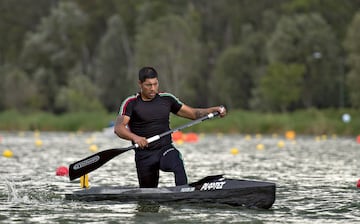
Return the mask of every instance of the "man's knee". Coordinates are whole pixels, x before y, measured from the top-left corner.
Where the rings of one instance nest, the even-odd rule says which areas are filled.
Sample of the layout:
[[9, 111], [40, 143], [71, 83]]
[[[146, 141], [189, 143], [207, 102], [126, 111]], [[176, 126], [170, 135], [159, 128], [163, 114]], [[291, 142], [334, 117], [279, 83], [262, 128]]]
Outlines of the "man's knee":
[[169, 172], [174, 172], [178, 169], [183, 169], [184, 166], [182, 158], [180, 152], [178, 151], [174, 148], [170, 148], [163, 152], [163, 154], [160, 163], [160, 168], [162, 171]]

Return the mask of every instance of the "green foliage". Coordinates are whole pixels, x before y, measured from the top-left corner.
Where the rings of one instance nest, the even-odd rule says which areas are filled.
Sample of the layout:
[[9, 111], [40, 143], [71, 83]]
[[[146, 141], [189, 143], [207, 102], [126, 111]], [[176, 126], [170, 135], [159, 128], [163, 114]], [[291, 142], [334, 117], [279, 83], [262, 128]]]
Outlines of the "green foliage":
[[216, 63], [213, 81], [211, 87], [214, 94], [213, 98], [217, 99], [217, 104], [225, 104], [231, 108], [238, 108], [249, 109], [250, 107], [251, 93], [264, 65], [265, 57], [258, 52], [264, 52], [264, 44], [266, 37], [264, 33], [260, 32], [255, 32], [254, 28], [250, 25], [244, 25], [242, 31], [242, 41], [240, 45], [234, 46], [230, 46], [221, 53]]
[[28, 108], [37, 108], [40, 106], [36, 99], [36, 88], [35, 86], [28, 77], [26, 73], [22, 70], [18, 68], [11, 66], [3, 66], [0, 70], [0, 72], [2, 75], [0, 79], [0, 88], [2, 91], [1, 98], [1, 102], [5, 108], [21, 110], [21, 111], [28, 110]]
[[[114, 115], [112, 114], [108, 114], [101, 112], [79, 112], [77, 113], [73, 113], [61, 115], [62, 116], [57, 117], [57, 122], [61, 121], [61, 125], [57, 128], [61, 129], [59, 130], [63, 129], [67, 131], [76, 131], [80, 130], [85, 131], [90, 131], [95, 130], [100, 131], [108, 125], [110, 121], [114, 120]], [[44, 121], [43, 125], [48, 125]]]
[[36, 100], [36, 101], [39, 105], [38, 109], [47, 110], [53, 110], [54, 105], [53, 104], [54, 101], [57, 93], [58, 88], [58, 84], [56, 81], [55, 75], [52, 69], [40, 67], [34, 72], [33, 77], [33, 81], [37, 89]]
[[38, 112], [29, 114], [25, 113], [20, 113], [15, 110], [8, 110], [0, 113], [0, 130], [6, 130], [11, 131], [20, 130], [24, 131], [31, 130], [54, 131], [76, 131], [80, 130], [85, 131], [100, 131], [107, 126], [109, 122], [115, 119], [115, 116], [112, 114], [107, 114], [103, 112], [80, 112], [72, 113], [61, 115], [55, 115], [51, 113], [42, 112]]
[[97, 111], [104, 112], [104, 109], [101, 103], [97, 100], [96, 95], [96, 88], [86, 76], [80, 75], [73, 75], [71, 79], [70, 78], [70, 83], [68, 87], [61, 88], [57, 96], [56, 101], [56, 105], [60, 110], [64, 110], [70, 112], [93, 111]]
[[[357, 54], [358, 27], [355, 15], [360, 6], [360, 1], [346, 0], [341, 1], [335, 0], [226, 0], [222, 1], [190, 0], [178, 1], [156, 0], [119, 1], [115, 0], [100, 1], [67, 0], [59, 1], [38, 0], [35, 5], [32, 0], [22, 0], [20, 5], [17, 1], [4, 0], [0, 2], [0, 66], [1, 70], [0, 81], [0, 109], [16, 108], [20, 110], [41, 110], [59, 113], [75, 107], [63, 102], [61, 108], [56, 105], [60, 98], [70, 99], [81, 105], [80, 101], [86, 101], [80, 108], [85, 108], [91, 104], [81, 90], [70, 88], [72, 70], [77, 70], [89, 79], [96, 90], [96, 97], [108, 111], [116, 110], [121, 99], [137, 90], [136, 86], [137, 72], [142, 65], [150, 65], [156, 67], [160, 73], [162, 91], [171, 91], [189, 105], [206, 107], [215, 104], [225, 103], [231, 108], [251, 109], [255, 105], [264, 105], [259, 86], [268, 66], [273, 63], [279, 62], [288, 66], [294, 63], [304, 65], [305, 69], [301, 86], [307, 87], [302, 90], [300, 100], [291, 104], [292, 109], [343, 107], [359, 107], [358, 79], [360, 58]], [[267, 109], [282, 110], [272, 104]], [[349, 59], [347, 67], [343, 67], [345, 59]], [[4, 85], [6, 79], [10, 87]], [[96, 110], [98, 106], [90, 106]]]
[[[231, 110], [225, 118], [216, 118], [188, 128], [184, 132], [213, 133], [260, 134], [275, 134], [282, 135], [289, 130], [294, 130], [297, 135], [333, 135], [358, 136], [360, 128], [360, 119], [357, 115], [360, 111], [347, 109], [341, 110], [328, 109], [324, 110], [309, 109], [307, 110], [301, 110], [291, 113], [263, 113], [238, 110]], [[20, 113], [14, 110], [0, 112], [0, 130], [5, 130], [12, 131], [21, 130], [25, 131], [29, 130], [52, 131], [100, 131], [116, 118], [116, 113], [88, 112], [81, 112], [58, 115], [43, 112], [31, 113]], [[174, 128], [189, 122], [189, 120], [175, 116], [171, 116], [171, 126]], [[344, 113], [348, 113], [352, 118], [349, 123], [344, 123], [341, 118]]]
[[[51, 14], [47, 17], [43, 18], [35, 32], [29, 32], [26, 38], [22, 54], [22, 58], [24, 63], [24, 67], [33, 79], [38, 88], [39, 94], [36, 101], [41, 102], [39, 106], [52, 111], [56, 110], [55, 100], [57, 92], [60, 88], [66, 89], [68, 84], [69, 74], [78, 64], [78, 58], [81, 58], [84, 47], [84, 32], [87, 21], [87, 16], [79, 9], [77, 5], [71, 2], [61, 2], [58, 7], [51, 9]], [[64, 107], [68, 109], [73, 107]]]
[[[334, 135], [355, 136], [359, 134], [360, 126], [360, 118], [356, 115], [360, 112], [357, 110], [338, 110], [330, 109], [324, 110], [309, 109], [305, 110], [300, 110], [290, 113], [264, 113], [251, 111], [237, 110], [230, 111], [227, 116], [221, 119], [215, 119], [186, 129], [186, 133], [191, 131], [209, 133], [220, 133], [255, 134], [273, 134], [284, 135], [287, 131], [291, 130], [295, 131], [297, 135]], [[172, 115], [171, 119], [172, 127], [176, 127], [184, 124], [189, 121]], [[352, 118], [350, 122], [346, 123], [342, 121], [342, 115], [347, 112]]]
[[19, 52], [21, 52], [23, 45], [23, 40], [25, 33], [30, 30], [34, 30], [36, 26], [39, 22], [41, 18], [49, 12], [52, 2], [48, 0], [40, 0], [36, 1], [36, 5], [32, 0], [22, 0], [20, 5], [18, 1], [8, 0], [0, 0], [0, 34], [1, 38], [0, 45], [0, 64], [4, 63], [10, 63], [17, 62], [19, 57]]
[[1, 130], [25, 130], [29, 128], [28, 124], [25, 124], [24, 122], [24, 118], [23, 114], [14, 109], [3, 111], [0, 114], [0, 118]]
[[182, 17], [174, 15], [170, 15], [161, 18], [153, 22], [149, 22], [139, 29], [139, 32], [136, 37], [135, 58], [137, 67], [141, 67], [147, 65], [152, 65], [158, 70], [161, 89], [165, 91], [170, 91], [181, 98], [190, 99], [194, 96], [194, 89], [188, 88], [187, 84], [190, 77], [195, 76], [199, 70], [199, 64], [200, 44], [197, 39], [193, 34], [191, 28], [186, 21]]
[[260, 82], [258, 87], [262, 98], [263, 99], [262, 103], [265, 104], [265, 109], [275, 109], [275, 111], [280, 108], [284, 113], [291, 104], [296, 102], [299, 100], [301, 91], [306, 87], [302, 86], [302, 81], [305, 69], [303, 65], [297, 64], [290, 64], [274, 63], [269, 65], [267, 74], [261, 78]]
[[267, 52], [269, 61], [274, 62], [279, 61], [283, 63], [296, 63], [305, 65], [305, 70], [303, 82], [303, 86], [307, 86], [303, 90], [301, 96], [302, 102], [305, 107], [309, 108], [315, 105], [322, 106], [335, 106], [339, 102], [334, 102], [334, 98], [338, 95], [336, 90], [339, 82], [338, 76], [340, 63], [339, 60], [339, 53], [340, 45], [330, 27], [320, 14], [300, 14], [298, 15], [282, 17], [278, 24], [276, 29], [267, 44], [268, 51]]
[[[30, 70], [35, 70], [40, 64], [44, 67], [56, 68], [55, 72], [60, 80], [66, 73], [77, 61], [76, 59], [81, 55], [81, 50], [83, 45], [84, 31], [87, 20], [86, 15], [80, 10], [76, 4], [69, 2], [60, 2], [59, 6], [51, 11], [50, 15], [42, 20], [36, 32], [30, 32], [26, 38], [22, 55], [26, 64], [26, 68]], [[62, 78], [62, 84], [66, 83], [66, 79]], [[60, 72], [64, 72], [65, 73], [57, 74]]]
[[348, 75], [347, 85], [348, 85], [350, 92], [350, 98], [352, 105], [356, 108], [360, 108], [360, 91], [359, 87], [360, 83], [360, 45], [359, 41], [360, 35], [360, 11], [355, 16], [353, 20], [348, 29], [348, 32], [344, 44], [347, 51], [349, 55], [348, 58], [348, 62], [351, 68], [351, 69]]
[[[134, 71], [132, 70], [133, 66], [133, 47], [121, 17], [118, 15], [114, 15], [109, 19], [107, 32], [105, 33], [100, 42], [96, 66], [95, 79], [100, 91], [100, 97], [101, 101], [109, 110], [113, 111], [117, 109], [119, 101], [131, 93], [136, 92], [135, 85], [137, 79]], [[132, 85], [135, 88], [131, 88]]]
[[248, 99], [250, 98], [250, 92], [252, 85], [252, 81], [250, 71], [253, 65], [254, 67], [253, 57], [249, 57], [247, 52], [241, 47], [235, 47], [231, 48], [229, 47], [220, 57], [216, 66], [214, 74], [214, 81], [212, 86], [213, 92], [217, 93], [216, 97], [219, 103], [222, 103], [226, 105], [230, 108], [247, 108]]
[[360, 7], [360, 1], [346, 0], [341, 1], [341, 3], [337, 0], [293, 0], [291, 1], [285, 1], [282, 7], [287, 14], [304, 13], [310, 13], [317, 12], [323, 16], [327, 22], [333, 29], [338, 39], [342, 39], [345, 35], [348, 24], [352, 19], [352, 17]]

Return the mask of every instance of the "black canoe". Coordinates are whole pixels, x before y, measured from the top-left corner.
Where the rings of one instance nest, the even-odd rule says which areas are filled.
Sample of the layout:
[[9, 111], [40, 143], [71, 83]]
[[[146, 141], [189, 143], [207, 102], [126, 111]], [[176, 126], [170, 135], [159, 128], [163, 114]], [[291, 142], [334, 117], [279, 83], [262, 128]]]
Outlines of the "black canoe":
[[92, 201], [112, 200], [124, 202], [129, 201], [141, 201], [164, 202], [176, 202], [180, 201], [185, 202], [193, 202], [197, 203], [201, 202], [226, 204], [236, 206], [253, 207], [267, 209], [273, 205], [275, 198], [276, 185], [270, 182], [266, 182], [249, 180], [240, 180], [225, 178], [221, 175], [217, 175], [213, 176], [209, 176], [191, 184], [173, 187], [147, 188], [121, 187], [108, 186], [98, 187], [93, 187], [76, 191], [65, 195], [65, 199], [69, 200]]

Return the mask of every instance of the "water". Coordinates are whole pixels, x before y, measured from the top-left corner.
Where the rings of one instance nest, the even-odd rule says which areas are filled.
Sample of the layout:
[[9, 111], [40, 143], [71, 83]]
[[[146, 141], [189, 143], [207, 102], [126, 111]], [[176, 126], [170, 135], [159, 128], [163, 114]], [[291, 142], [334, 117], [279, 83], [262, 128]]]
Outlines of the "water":
[[[223, 174], [231, 178], [261, 180], [277, 183], [276, 201], [271, 209], [266, 210], [208, 204], [188, 204], [168, 203], [164, 204], [140, 203], [98, 202], [94, 203], [70, 201], [64, 200], [64, 194], [80, 189], [78, 180], [70, 182], [67, 177], [55, 176], [55, 169], [60, 166], [67, 166], [71, 163], [86, 157], [93, 153], [88, 149], [93, 143], [101, 150], [114, 147], [127, 147], [129, 143], [102, 133], [39, 133], [43, 144], [39, 147], [35, 145], [36, 133], [31, 132], [19, 133], [3, 133], [0, 148], [0, 153], [9, 148], [14, 154], [13, 158], [0, 157], [0, 223], [313, 223], [360, 223], [360, 204], [359, 191], [355, 186], [360, 176], [358, 172], [358, 160], [360, 153], [360, 145], [352, 138], [340, 138], [315, 141], [315, 137], [298, 137], [295, 142], [269, 136], [259, 138], [245, 139], [243, 135], [205, 135], [198, 143], [178, 145], [183, 154], [189, 180], [195, 181], [208, 175]], [[90, 186], [109, 185], [117, 185], [138, 186], [134, 162], [134, 153], [130, 151], [120, 155], [89, 175]], [[161, 173], [160, 186], [173, 186], [173, 176], [168, 173]], [[232, 148], [238, 149], [239, 153], [235, 155], [230, 153]], [[281, 139], [286, 145], [282, 148], [277, 147]], [[258, 144], [264, 144], [264, 150], [257, 149]]]

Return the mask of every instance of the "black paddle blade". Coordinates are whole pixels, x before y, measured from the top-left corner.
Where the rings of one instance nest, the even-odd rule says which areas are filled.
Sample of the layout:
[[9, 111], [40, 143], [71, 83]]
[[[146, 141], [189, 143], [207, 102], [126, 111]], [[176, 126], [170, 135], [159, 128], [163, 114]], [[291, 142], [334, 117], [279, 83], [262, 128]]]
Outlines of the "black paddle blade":
[[100, 167], [113, 158], [118, 155], [135, 148], [135, 146], [131, 146], [127, 148], [117, 148], [105, 150], [92, 155], [86, 158], [69, 165], [69, 176], [70, 180], [73, 180], [82, 176]]

